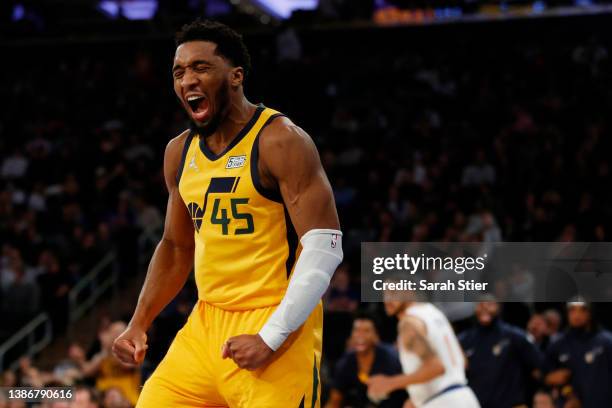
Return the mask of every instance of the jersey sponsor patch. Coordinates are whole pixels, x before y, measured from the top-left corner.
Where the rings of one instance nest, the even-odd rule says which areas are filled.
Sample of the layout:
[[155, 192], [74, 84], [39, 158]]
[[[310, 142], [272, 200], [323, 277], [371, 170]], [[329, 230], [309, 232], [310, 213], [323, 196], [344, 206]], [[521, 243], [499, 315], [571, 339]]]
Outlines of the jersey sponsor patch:
[[246, 162], [246, 155], [243, 155], [239, 156], [230, 156], [225, 167], [227, 169], [239, 168], [244, 166]]

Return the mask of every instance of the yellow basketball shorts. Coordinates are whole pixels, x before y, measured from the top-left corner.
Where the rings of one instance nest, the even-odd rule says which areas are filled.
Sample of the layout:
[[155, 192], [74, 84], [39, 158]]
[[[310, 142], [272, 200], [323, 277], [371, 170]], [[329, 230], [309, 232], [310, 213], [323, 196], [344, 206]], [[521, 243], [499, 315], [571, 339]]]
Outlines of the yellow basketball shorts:
[[321, 356], [323, 311], [320, 303], [300, 329], [293, 333], [275, 353], [272, 361], [265, 366], [253, 371], [241, 369], [230, 359], [221, 359], [222, 344], [232, 336], [258, 333], [277, 306], [243, 311], [226, 311], [199, 300], [184, 327], [178, 332], [165, 357], [145, 384], [138, 400], [137, 408], [212, 407], [251, 408], [301, 408], [320, 407], [320, 385], [319, 372]]

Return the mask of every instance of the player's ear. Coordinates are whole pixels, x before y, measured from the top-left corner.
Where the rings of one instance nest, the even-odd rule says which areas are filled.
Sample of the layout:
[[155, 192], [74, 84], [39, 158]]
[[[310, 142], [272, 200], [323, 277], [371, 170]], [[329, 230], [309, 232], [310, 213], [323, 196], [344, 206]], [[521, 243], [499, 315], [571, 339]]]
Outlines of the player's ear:
[[244, 69], [241, 67], [234, 67], [230, 72], [230, 83], [231, 87], [235, 88], [243, 84], [244, 78]]

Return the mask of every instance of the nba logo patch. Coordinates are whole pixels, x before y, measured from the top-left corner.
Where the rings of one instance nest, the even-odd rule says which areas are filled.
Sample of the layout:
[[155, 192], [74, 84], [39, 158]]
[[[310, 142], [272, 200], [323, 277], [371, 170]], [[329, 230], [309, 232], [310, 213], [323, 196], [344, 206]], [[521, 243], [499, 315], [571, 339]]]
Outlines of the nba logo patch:
[[242, 155], [240, 156], [231, 156], [229, 157], [225, 168], [228, 169], [239, 168], [244, 166], [246, 161], [246, 155]]
[[331, 248], [336, 248], [337, 244], [338, 235], [337, 234], [333, 234], [332, 236], [331, 243]]

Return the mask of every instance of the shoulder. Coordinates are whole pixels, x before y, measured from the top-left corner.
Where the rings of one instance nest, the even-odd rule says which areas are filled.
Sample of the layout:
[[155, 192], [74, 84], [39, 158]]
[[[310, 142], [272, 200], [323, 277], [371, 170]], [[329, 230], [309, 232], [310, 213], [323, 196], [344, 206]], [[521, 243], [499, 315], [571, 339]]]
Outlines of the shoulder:
[[400, 319], [398, 325], [400, 331], [403, 332], [407, 330], [410, 332], [417, 333], [421, 335], [426, 335], [427, 331], [427, 326], [424, 320], [421, 318], [412, 314], [404, 314]]
[[547, 352], [552, 353], [557, 351], [565, 347], [568, 342], [568, 333], [567, 331], [562, 333], [554, 339], [552, 340], [551, 341], [547, 348]]
[[376, 347], [377, 356], [379, 356], [379, 354], [382, 358], [389, 359], [397, 359], [398, 357], [398, 352], [393, 346], [382, 342], [376, 345]]
[[307, 177], [316, 173], [316, 169], [321, 166], [316, 146], [308, 134], [286, 117], [280, 116], [273, 119], [260, 133], [258, 145], [260, 159], [263, 165], [263, 171], [269, 174], [278, 180], [286, 180], [293, 177]]
[[468, 344], [472, 342], [476, 332], [476, 328], [473, 328], [462, 331], [457, 337], [459, 342], [463, 345], [464, 344]]
[[186, 140], [189, 136], [191, 131], [188, 128], [181, 133], [173, 138], [167, 143], [165, 153], [165, 158], [167, 159], [181, 156]]
[[340, 357], [336, 366], [338, 371], [342, 372], [346, 369], [351, 367], [356, 364], [356, 355], [354, 351], [349, 351]]
[[394, 374], [401, 373], [402, 370], [398, 352], [393, 346], [385, 343], [379, 343], [376, 347], [375, 362], [374, 364], [379, 368], [377, 369], [382, 369], [382, 374]]
[[502, 322], [501, 325], [502, 330], [505, 334], [510, 336], [512, 338], [518, 340], [528, 340], [527, 332], [520, 328], [507, 323]]
[[612, 332], [611, 332], [607, 330], [602, 330], [598, 333], [598, 337], [600, 341], [610, 347], [612, 347]]
[[189, 129], [187, 129], [177, 136], [171, 139], [166, 146], [164, 156], [164, 177], [168, 188], [177, 183], [177, 178], [180, 167], [183, 160], [183, 153], [186, 141], [191, 133]]
[[308, 146], [313, 145], [312, 138], [302, 129], [285, 116], [278, 116], [272, 118], [268, 125], [263, 128], [260, 134], [259, 148], [262, 152], [268, 152], [289, 151], [295, 149], [300, 149]]

